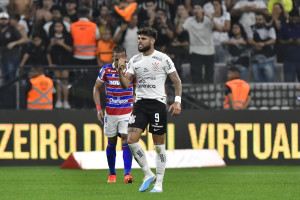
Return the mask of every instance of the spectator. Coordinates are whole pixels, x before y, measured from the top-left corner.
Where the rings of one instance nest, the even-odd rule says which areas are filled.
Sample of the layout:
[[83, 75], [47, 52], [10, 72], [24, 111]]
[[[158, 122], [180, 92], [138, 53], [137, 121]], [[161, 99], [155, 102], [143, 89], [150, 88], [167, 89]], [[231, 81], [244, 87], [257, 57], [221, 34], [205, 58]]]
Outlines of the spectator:
[[147, 0], [145, 1], [139, 5], [139, 11], [138, 15], [139, 23], [138, 27], [145, 27], [150, 26], [150, 27], [154, 24], [156, 12], [156, 9], [157, 7], [155, 3], [155, 0]]
[[236, 66], [231, 66], [228, 70], [228, 80], [225, 85], [225, 94], [224, 109], [239, 110], [243, 110], [247, 108], [250, 104], [251, 100], [250, 91], [250, 87], [248, 83], [240, 79], [239, 75], [240, 73], [239, 68], [235, 67]]
[[274, 64], [275, 58], [275, 52], [274, 45], [276, 41], [276, 37], [275, 28], [271, 27], [266, 24], [264, 15], [258, 12], [255, 17], [256, 19], [256, 23], [248, 29], [247, 35], [249, 44], [252, 46], [252, 52], [251, 65], [253, 73], [254, 79], [257, 82], [273, 82], [274, 80], [275, 62]]
[[239, 23], [243, 25], [245, 30], [246, 30], [251, 26], [255, 24], [255, 13], [262, 13], [268, 15], [268, 12], [267, 7], [264, 1], [260, 0], [242, 0], [244, 1], [239, 1], [235, 4], [230, 13], [231, 15], [231, 17], [238, 17], [239, 19]]
[[[53, 5], [51, 9], [50, 10], [50, 11], [52, 15], [52, 20], [48, 22], [45, 24], [44, 24], [43, 28], [48, 36], [49, 36], [49, 33], [52, 28], [52, 30], [53, 32], [54, 26], [51, 25], [55, 24], [53, 23], [59, 20], [62, 20], [63, 17], [61, 8], [59, 6], [55, 5]], [[71, 24], [66, 21], [62, 21], [67, 31], [70, 32], [70, 28]]]
[[9, 17], [8, 13], [4, 12], [0, 13], [0, 51], [1, 61], [0, 65], [2, 69], [2, 75], [4, 75], [4, 81], [7, 82], [13, 78], [15, 77], [15, 72], [20, 63], [21, 57], [21, 52], [20, 45], [24, 44], [27, 41], [24, 41], [19, 31], [13, 26], [9, 23]]
[[170, 20], [167, 18], [165, 10], [161, 9], [158, 9], [156, 12], [156, 16], [155, 21], [152, 27], [153, 28], [158, 31], [158, 37], [156, 41], [156, 49], [162, 52], [166, 52], [166, 49], [170, 44], [171, 43], [174, 36], [174, 28]]
[[[199, 5], [194, 5], [194, 16], [190, 17], [183, 22], [185, 23], [177, 25], [177, 33], [180, 34], [185, 29], [189, 34], [189, 42], [190, 46], [189, 47], [191, 70], [192, 77], [193, 83], [212, 83], [214, 75], [214, 53], [215, 53], [212, 33], [214, 28], [221, 31], [221, 28], [213, 19], [209, 14], [204, 15], [203, 8]], [[204, 65], [205, 73], [203, 77], [202, 70]]]
[[213, 33], [214, 42], [215, 50], [215, 62], [226, 62], [226, 56], [227, 58], [226, 52], [222, 46], [221, 45], [222, 42], [228, 40], [228, 36], [227, 32], [230, 31], [231, 22], [230, 15], [228, 12], [224, 11], [224, 9], [222, 7], [222, 1], [220, 0], [213, 0], [212, 2], [214, 10], [214, 12], [212, 16], [214, 20], [221, 28], [220, 30], [214, 30]]
[[79, 20], [71, 25], [71, 34], [73, 39], [74, 53], [74, 60], [75, 64], [80, 65], [95, 65], [97, 64], [96, 55], [96, 46], [97, 40], [101, 38], [100, 37], [99, 31], [96, 24], [92, 22], [89, 21], [89, 9], [84, 7], [83, 7], [78, 10]]
[[24, 44], [28, 42], [27, 32], [26, 31], [25, 27], [21, 24], [19, 23], [20, 19], [20, 15], [16, 14], [10, 16], [10, 21], [9, 19], [10, 24], [18, 30], [21, 35], [22, 41], [20, 43]]
[[[276, 4], [273, 4], [273, 8], [272, 17], [268, 24], [269, 26], [273, 26], [277, 36], [282, 26], [282, 25], [286, 23], [288, 18], [288, 13], [283, 9], [282, 4], [278, 3], [274, 3]], [[284, 49], [282, 45], [279, 42], [278, 36], [277, 38], [276, 44], [275, 46], [277, 62], [283, 62]]]
[[188, 10], [190, 14], [193, 14], [193, 8], [195, 5], [199, 5], [203, 8], [205, 4], [209, 2], [211, 0], [186, 0], [186, 5]]
[[[71, 35], [67, 31], [62, 21], [57, 21], [53, 23], [54, 27], [54, 32], [50, 34], [49, 40], [49, 45], [47, 49], [47, 59], [50, 66], [70, 65], [72, 60], [72, 52], [73, 50], [72, 45], [73, 43]], [[55, 108], [59, 108], [70, 109], [71, 107], [68, 101], [68, 86], [69, 70], [54, 70], [54, 76], [56, 79], [56, 101]]]
[[25, 64], [30, 65], [47, 65], [46, 54], [46, 47], [45, 43], [39, 33], [34, 33], [32, 37], [32, 41], [26, 45], [23, 57], [21, 62], [20, 65], [22, 68]]
[[116, 45], [112, 39], [112, 35], [110, 30], [109, 29], [105, 29], [103, 32], [103, 33], [100, 40], [98, 41], [97, 46], [97, 58], [98, 64], [99, 66], [103, 66], [107, 64], [112, 62], [113, 52], [113, 50]]
[[287, 13], [291, 11], [293, 7], [293, 0], [268, 0], [268, 6], [267, 4], [268, 10], [268, 11], [271, 15], [273, 12], [273, 10], [274, 4], [279, 3]]
[[66, 15], [64, 16], [64, 20], [68, 22], [70, 24], [75, 22], [78, 21], [77, 10], [77, 1], [75, 0], [66, 0], [65, 7], [66, 11]]
[[[30, 13], [32, 9], [32, 0], [9, 0], [8, 11], [11, 14], [17, 14], [21, 16], [28, 16]], [[2, 0], [0, 1], [3, 2]]]
[[28, 81], [27, 88], [27, 108], [33, 110], [45, 110], [45, 109], [49, 110], [53, 109], [53, 82], [50, 78], [45, 76], [42, 72], [42, 68], [35, 66], [31, 68], [30, 76], [30, 80]]
[[35, 15], [35, 25], [36, 29], [43, 26], [46, 23], [51, 21], [52, 19], [51, 8], [53, 4], [53, 0], [42, 0], [42, 7], [36, 10]]
[[138, 48], [138, 42], [137, 37], [138, 37], [137, 33], [138, 29], [137, 25], [138, 23], [138, 15], [136, 14], [134, 14], [129, 22], [130, 23], [124, 23], [116, 29], [116, 30], [113, 37], [113, 41], [118, 44], [119, 44], [125, 48], [127, 52], [127, 58], [129, 59], [133, 56], [139, 53]]
[[[178, 73], [181, 77], [181, 80], [183, 80], [182, 73], [182, 69], [181, 67], [184, 62], [188, 62], [188, 53], [189, 39], [188, 32], [184, 30], [179, 34], [175, 32], [174, 34], [174, 38], [172, 42], [170, 47], [167, 48], [167, 52], [172, 59], [174, 63]], [[177, 8], [177, 10], [174, 22], [177, 30], [177, 26], [181, 25], [189, 16], [188, 11], [185, 6], [184, 4], [179, 4]]]
[[238, 23], [234, 23], [232, 26], [231, 30], [229, 33], [229, 40], [227, 41], [222, 42], [222, 46], [223, 44], [227, 50], [229, 54], [229, 59], [228, 57], [227, 64], [229, 65], [233, 65], [238, 68], [239, 68], [240, 72], [240, 78], [244, 80], [246, 80], [246, 78], [249, 66], [249, 52], [247, 46], [247, 36], [245, 31], [242, 25]]
[[108, 29], [112, 30], [111, 19], [112, 17], [109, 11], [109, 9], [106, 5], [102, 5], [100, 9], [100, 13], [98, 21], [98, 27], [100, 35], [102, 35], [102, 31], [106, 29]]
[[298, 81], [300, 81], [300, 58], [299, 54], [300, 50], [300, 25], [299, 14], [298, 10], [294, 9], [289, 14], [289, 23], [283, 25], [281, 30], [279, 34], [280, 42], [282, 44], [285, 46], [284, 53], [284, 81], [287, 82], [295, 82], [297, 76]]

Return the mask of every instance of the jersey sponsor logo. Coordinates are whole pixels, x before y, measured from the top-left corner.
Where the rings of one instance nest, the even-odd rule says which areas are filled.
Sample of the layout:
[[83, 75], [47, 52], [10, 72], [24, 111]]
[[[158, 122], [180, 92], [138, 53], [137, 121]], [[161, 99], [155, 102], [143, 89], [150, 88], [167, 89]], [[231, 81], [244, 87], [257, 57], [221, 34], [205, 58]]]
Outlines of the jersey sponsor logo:
[[152, 67], [153, 71], [158, 71], [159, 69], [159, 63], [154, 62], [153, 64], [152, 62]]
[[148, 79], [152, 80], [156, 80], [156, 77], [144, 77], [145, 80], [149, 80]]
[[146, 68], [144, 68], [144, 72], [148, 72], [149, 70]]
[[126, 104], [128, 103], [128, 99], [120, 99], [120, 97], [117, 97], [117, 99], [109, 98], [110, 103], [113, 104], [117, 105]]
[[162, 58], [160, 58], [156, 56], [152, 56], [152, 58], [157, 60], [162, 61]]
[[135, 121], [136, 115], [130, 115], [129, 122], [127, 123], [131, 124], [135, 123]]
[[108, 84], [113, 85], [120, 85], [120, 82], [115, 80], [113, 81], [108, 81]]
[[135, 70], [137, 70], [141, 67], [135, 67]]
[[156, 88], [156, 85], [144, 84], [140, 84], [139, 83], [138, 88]]
[[146, 80], [142, 79], [137, 82], [139, 83], [146, 83]]
[[169, 61], [170, 60], [166, 60], [167, 66], [167, 70], [169, 70], [173, 67], [172, 66]]

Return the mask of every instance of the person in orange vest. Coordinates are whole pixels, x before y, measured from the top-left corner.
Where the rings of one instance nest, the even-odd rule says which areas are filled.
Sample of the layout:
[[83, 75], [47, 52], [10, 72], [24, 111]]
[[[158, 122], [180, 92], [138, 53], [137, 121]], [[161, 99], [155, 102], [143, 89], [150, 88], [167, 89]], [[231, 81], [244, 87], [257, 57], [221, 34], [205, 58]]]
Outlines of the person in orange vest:
[[96, 52], [96, 48], [97, 42], [100, 38], [100, 34], [96, 24], [90, 21], [89, 20], [89, 9], [85, 7], [81, 7], [78, 11], [79, 20], [78, 21], [71, 24], [71, 34], [73, 39], [74, 55], [73, 53], [74, 60], [74, 64], [81, 65], [97, 65]]
[[53, 109], [53, 80], [43, 74], [42, 73], [42, 69], [41, 67], [33, 66], [30, 73], [30, 79], [27, 86], [27, 108], [36, 110], [41, 109], [41, 110], [46, 109], [48, 110]]
[[113, 61], [112, 56], [113, 58], [113, 50], [115, 46], [117, 46], [115, 42], [113, 41], [111, 31], [110, 29], [104, 29], [102, 33], [101, 38], [98, 42], [97, 45], [97, 57], [98, 65], [102, 67], [103, 66], [112, 62]]
[[248, 83], [241, 79], [240, 78], [240, 69], [234, 66], [231, 66], [228, 70], [228, 80], [230, 80], [225, 83], [226, 90], [225, 88], [225, 97], [224, 106], [223, 104], [224, 109], [237, 110], [242, 110], [246, 109], [249, 105], [251, 101], [250, 91], [250, 87]]

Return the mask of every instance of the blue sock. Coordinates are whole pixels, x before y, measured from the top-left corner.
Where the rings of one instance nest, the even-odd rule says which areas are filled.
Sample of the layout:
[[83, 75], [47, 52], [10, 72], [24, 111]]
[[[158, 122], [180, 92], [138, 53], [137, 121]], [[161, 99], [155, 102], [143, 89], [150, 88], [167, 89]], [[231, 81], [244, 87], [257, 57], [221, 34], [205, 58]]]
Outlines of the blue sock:
[[129, 147], [128, 144], [124, 144], [122, 145], [123, 153], [123, 159], [124, 163], [125, 175], [128, 175], [130, 173], [132, 164], [132, 157], [133, 157]]
[[116, 174], [115, 169], [116, 152], [116, 144], [113, 143], [109, 143], [109, 141], [106, 149], [106, 152], [108, 164], [109, 165], [110, 175], [114, 175]]

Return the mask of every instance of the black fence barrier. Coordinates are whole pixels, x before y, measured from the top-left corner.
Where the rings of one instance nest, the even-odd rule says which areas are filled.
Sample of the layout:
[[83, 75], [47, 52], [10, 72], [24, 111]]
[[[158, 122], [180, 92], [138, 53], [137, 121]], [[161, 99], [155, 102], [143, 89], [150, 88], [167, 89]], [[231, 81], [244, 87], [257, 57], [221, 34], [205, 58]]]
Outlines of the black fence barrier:
[[[184, 110], [180, 116], [174, 117], [169, 117], [168, 121], [166, 147], [168, 150], [179, 149], [201, 149], [205, 148], [216, 149], [228, 165], [300, 165], [299, 132], [299, 111], [230, 111]], [[62, 110], [44, 111], [0, 111], [0, 166], [31, 165], [61, 165], [71, 152], [80, 151], [101, 151], [105, 150], [107, 141], [103, 134], [102, 126], [98, 123], [95, 110], [66, 111]], [[140, 141], [143, 147], [147, 150], [153, 150], [152, 136], [146, 130]], [[121, 150], [120, 142], [117, 149]]]

